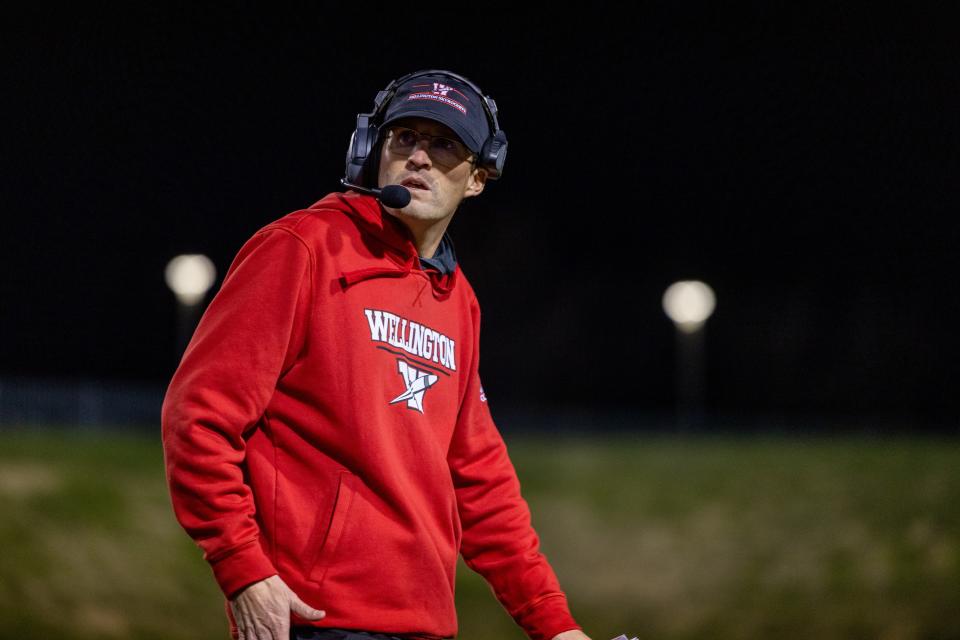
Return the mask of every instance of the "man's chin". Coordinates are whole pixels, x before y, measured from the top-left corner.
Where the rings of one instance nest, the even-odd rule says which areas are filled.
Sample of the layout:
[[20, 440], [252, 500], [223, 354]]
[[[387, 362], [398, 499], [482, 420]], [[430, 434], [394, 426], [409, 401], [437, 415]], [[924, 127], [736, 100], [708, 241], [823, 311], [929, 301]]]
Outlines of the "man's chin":
[[398, 217], [411, 220], [424, 221], [436, 220], [442, 217], [437, 215], [433, 208], [412, 200], [407, 206], [402, 209], [395, 209], [391, 212]]
[[383, 208], [396, 217], [409, 222], [429, 223], [439, 221], [446, 217], [435, 205], [432, 198], [432, 192], [428, 192], [416, 193], [412, 192], [410, 201], [406, 206], [401, 209], [390, 208], [384, 205]]

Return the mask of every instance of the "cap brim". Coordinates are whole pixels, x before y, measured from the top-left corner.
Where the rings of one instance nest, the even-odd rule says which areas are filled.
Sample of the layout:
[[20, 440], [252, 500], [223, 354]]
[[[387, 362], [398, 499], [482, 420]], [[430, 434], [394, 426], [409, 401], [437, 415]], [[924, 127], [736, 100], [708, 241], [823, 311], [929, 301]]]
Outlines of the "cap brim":
[[423, 110], [406, 110], [392, 116], [380, 125], [382, 127], [388, 124], [407, 117], [421, 117], [439, 122], [447, 126], [455, 132], [463, 144], [474, 153], [479, 153], [480, 147], [482, 143], [473, 139], [465, 127], [461, 126], [460, 123], [453, 119], [449, 120], [445, 119], [435, 112]]

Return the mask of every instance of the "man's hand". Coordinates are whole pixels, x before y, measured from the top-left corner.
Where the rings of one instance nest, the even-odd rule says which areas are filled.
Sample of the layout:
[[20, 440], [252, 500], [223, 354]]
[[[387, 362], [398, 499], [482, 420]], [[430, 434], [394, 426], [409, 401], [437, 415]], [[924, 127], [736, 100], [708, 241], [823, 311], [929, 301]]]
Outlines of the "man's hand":
[[240, 592], [230, 603], [234, 618], [239, 630], [239, 640], [286, 640], [290, 634], [291, 610], [303, 619], [316, 620], [325, 617], [325, 612], [308, 606], [286, 585], [277, 574], [252, 584]]
[[560, 633], [553, 637], [552, 640], [591, 640], [583, 631], [574, 629]]

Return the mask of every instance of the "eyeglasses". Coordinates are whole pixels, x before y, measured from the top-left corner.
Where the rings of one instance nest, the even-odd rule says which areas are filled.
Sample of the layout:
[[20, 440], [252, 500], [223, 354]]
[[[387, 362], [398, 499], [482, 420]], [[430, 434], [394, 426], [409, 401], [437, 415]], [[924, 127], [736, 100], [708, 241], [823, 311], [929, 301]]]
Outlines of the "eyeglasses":
[[410, 128], [397, 126], [389, 128], [387, 144], [388, 150], [399, 155], [409, 155], [414, 149], [422, 138], [429, 139], [428, 154], [436, 164], [451, 168], [468, 159], [471, 153], [461, 142], [447, 137], [426, 134]]

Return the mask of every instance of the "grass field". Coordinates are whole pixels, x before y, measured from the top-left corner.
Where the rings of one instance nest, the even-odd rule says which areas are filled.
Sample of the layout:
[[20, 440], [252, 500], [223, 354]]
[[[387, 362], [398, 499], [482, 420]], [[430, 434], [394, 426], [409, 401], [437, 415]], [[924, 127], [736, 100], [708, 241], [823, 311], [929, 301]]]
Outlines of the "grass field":
[[[509, 437], [507, 442], [543, 546], [569, 597], [574, 614], [594, 640], [606, 640], [624, 632], [646, 639], [960, 639], [960, 440], [936, 439], [703, 437], [684, 439], [623, 435], [600, 438]], [[165, 488], [159, 435], [81, 434], [65, 431], [0, 430], [0, 638], [92, 638], [170, 639], [227, 638], [221, 596], [200, 553], [174, 519]], [[525, 637], [493, 597], [488, 585], [461, 562], [458, 578], [459, 638], [466, 640], [521, 639]]]

